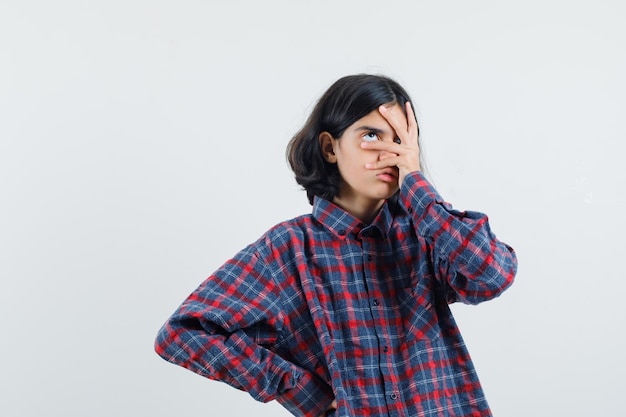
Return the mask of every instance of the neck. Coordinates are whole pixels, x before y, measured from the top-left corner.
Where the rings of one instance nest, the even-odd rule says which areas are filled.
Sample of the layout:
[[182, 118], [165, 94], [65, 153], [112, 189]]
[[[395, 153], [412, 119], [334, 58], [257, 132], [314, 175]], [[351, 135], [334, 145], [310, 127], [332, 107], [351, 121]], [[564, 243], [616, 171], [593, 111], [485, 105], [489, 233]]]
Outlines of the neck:
[[337, 196], [333, 199], [333, 203], [345, 210], [356, 218], [369, 225], [377, 215], [385, 200], [365, 200], [344, 198]]

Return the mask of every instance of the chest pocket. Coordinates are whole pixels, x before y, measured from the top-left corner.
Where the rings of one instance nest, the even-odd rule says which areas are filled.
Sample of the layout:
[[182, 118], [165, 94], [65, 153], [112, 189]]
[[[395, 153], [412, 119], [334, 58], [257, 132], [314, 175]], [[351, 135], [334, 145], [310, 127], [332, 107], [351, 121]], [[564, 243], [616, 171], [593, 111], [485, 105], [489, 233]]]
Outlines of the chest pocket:
[[410, 287], [401, 289], [398, 293], [398, 301], [402, 317], [406, 340], [408, 341], [427, 340], [433, 341], [437, 339], [442, 335], [438, 321], [438, 316], [433, 301], [435, 298], [428, 284], [428, 280], [420, 279], [416, 284]]

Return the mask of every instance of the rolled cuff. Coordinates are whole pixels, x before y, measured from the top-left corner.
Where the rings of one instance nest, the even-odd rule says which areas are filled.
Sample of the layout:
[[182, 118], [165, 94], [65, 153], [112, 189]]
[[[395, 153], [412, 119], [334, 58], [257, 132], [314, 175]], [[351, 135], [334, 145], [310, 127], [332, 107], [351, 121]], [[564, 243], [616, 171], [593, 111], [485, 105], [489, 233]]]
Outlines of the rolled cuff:
[[302, 417], [317, 417], [324, 414], [324, 413], [335, 397], [331, 387], [326, 383], [311, 373], [305, 372], [298, 376], [296, 386], [285, 391], [276, 397], [276, 400], [285, 408], [295, 416]]

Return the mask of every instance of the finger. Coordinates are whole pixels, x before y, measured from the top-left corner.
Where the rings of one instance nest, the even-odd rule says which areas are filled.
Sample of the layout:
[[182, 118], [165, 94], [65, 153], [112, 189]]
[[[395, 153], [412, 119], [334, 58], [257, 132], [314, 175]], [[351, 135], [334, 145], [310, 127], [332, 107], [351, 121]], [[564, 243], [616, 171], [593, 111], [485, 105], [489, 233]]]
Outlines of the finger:
[[361, 147], [364, 149], [381, 151], [385, 151], [396, 154], [402, 153], [403, 149], [401, 145], [395, 142], [377, 141], [372, 141], [370, 142], [361, 142]]
[[407, 101], [407, 102], [403, 104], [406, 106], [406, 118], [408, 126], [409, 131], [413, 130], [417, 130], [417, 121], [415, 118], [415, 112], [413, 111], [413, 107], [410, 102]]
[[411, 133], [415, 132], [417, 136], [419, 131], [414, 111], [413, 110], [412, 105], [408, 100], [405, 104], [407, 114], [408, 132]]
[[366, 163], [365, 165], [366, 169], [370, 169], [375, 170], [385, 168], [394, 167], [398, 167], [399, 162], [399, 158], [397, 157], [389, 157], [391, 158], [387, 158], [373, 162]]
[[388, 108], [383, 105], [379, 107], [379, 111], [381, 114], [389, 123], [396, 132], [397, 135], [403, 138], [404, 134], [408, 132], [407, 118], [404, 113], [399, 106], [395, 105], [390, 108]]
[[337, 409], [337, 402], [338, 401], [334, 400], [333, 401], [326, 410], [320, 417], [324, 417], [328, 415], [328, 413]]

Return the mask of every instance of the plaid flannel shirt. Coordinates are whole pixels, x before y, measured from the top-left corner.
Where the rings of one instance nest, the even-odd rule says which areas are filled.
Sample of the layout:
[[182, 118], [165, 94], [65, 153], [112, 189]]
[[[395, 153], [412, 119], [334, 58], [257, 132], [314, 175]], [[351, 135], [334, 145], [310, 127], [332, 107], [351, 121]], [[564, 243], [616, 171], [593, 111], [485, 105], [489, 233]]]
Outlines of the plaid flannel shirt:
[[159, 331], [155, 346], [159, 356], [211, 379], [222, 381], [247, 392], [260, 401], [277, 400], [295, 416], [320, 416], [335, 397], [339, 408], [328, 414], [343, 417], [377, 416], [491, 416], [471, 359], [447, 304], [457, 301], [474, 304], [496, 297], [512, 283], [518, 265], [514, 251], [492, 234], [485, 214], [456, 211], [444, 201], [420, 172], [407, 175], [396, 202], [387, 201], [371, 224], [367, 226], [331, 202], [316, 197], [312, 213], [278, 224], [211, 275], [189, 296]]

